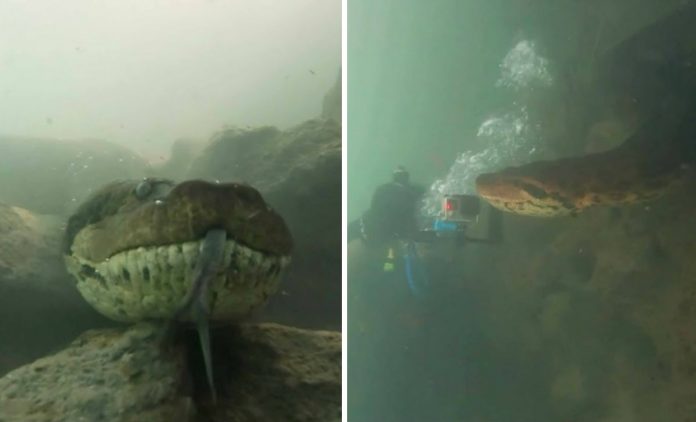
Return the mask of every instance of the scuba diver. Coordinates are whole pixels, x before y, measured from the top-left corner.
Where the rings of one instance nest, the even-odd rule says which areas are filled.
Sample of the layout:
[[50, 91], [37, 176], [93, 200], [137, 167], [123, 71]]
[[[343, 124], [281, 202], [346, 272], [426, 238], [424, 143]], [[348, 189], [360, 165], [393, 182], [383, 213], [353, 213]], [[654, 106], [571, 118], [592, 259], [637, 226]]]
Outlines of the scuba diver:
[[350, 223], [348, 227], [348, 242], [359, 238], [369, 248], [386, 250], [383, 272], [394, 272], [397, 266], [397, 259], [402, 259], [410, 289], [414, 295], [421, 296], [427, 284], [427, 277], [418, 257], [414, 241], [420, 232], [418, 213], [421, 199], [425, 191], [422, 187], [411, 183], [409, 172], [402, 166], [398, 166], [393, 172], [391, 181], [378, 187], [372, 197], [370, 208], [358, 219]]
[[411, 184], [409, 172], [402, 166], [398, 166], [392, 173], [392, 181], [378, 187], [373, 195], [370, 208], [357, 220], [350, 223], [348, 229], [348, 242], [360, 237], [363, 242], [371, 246], [378, 246], [397, 239], [412, 238], [419, 231], [417, 215], [419, 202], [424, 192], [422, 187]]

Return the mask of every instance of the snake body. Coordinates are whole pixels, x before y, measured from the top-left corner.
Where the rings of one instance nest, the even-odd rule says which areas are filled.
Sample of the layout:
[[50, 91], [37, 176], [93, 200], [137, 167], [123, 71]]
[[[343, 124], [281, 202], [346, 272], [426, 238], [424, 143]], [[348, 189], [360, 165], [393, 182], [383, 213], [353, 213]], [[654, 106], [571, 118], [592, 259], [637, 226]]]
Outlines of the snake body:
[[650, 201], [658, 198], [681, 180], [689, 166], [689, 161], [685, 146], [693, 139], [694, 131], [689, 123], [694, 121], [693, 117], [679, 121], [673, 116], [662, 116], [644, 127], [621, 146], [612, 150], [580, 157], [573, 157], [547, 161], [540, 161], [516, 167], [511, 167], [498, 172], [481, 174], [476, 181], [476, 188], [481, 197], [498, 209], [516, 214], [541, 217], [550, 217], [576, 214], [596, 205], [619, 206]]

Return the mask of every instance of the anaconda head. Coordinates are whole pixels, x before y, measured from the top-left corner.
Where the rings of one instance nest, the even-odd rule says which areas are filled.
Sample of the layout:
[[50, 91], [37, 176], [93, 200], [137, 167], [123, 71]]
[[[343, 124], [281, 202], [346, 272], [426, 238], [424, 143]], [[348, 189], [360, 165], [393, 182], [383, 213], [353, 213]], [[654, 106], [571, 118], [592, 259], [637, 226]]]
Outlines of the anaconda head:
[[87, 199], [69, 219], [65, 235], [64, 252], [67, 268], [77, 281], [77, 288], [85, 299], [100, 312], [114, 320], [125, 321], [173, 318], [192, 289], [193, 270], [199, 257], [202, 240], [210, 230], [225, 230], [224, 257], [210, 284], [208, 303], [211, 320], [233, 321], [244, 317], [264, 303], [277, 288], [281, 273], [290, 261], [293, 240], [283, 219], [266, 204], [258, 191], [249, 186], [237, 184], [215, 184], [202, 181], [188, 181], [178, 184], [168, 180], [150, 178], [139, 181], [120, 181], [107, 185]]
[[509, 168], [497, 173], [487, 173], [479, 175], [476, 180], [476, 188], [479, 195], [496, 208], [505, 211], [527, 216], [550, 217], [574, 214], [578, 210], [576, 202], [559, 189], [554, 189], [554, 184], [548, 185], [547, 180], [539, 179], [538, 172], [530, 172], [528, 166]]
[[539, 161], [516, 167], [510, 167], [499, 172], [481, 174], [476, 181], [476, 187], [480, 196], [498, 209], [521, 215], [541, 217], [552, 217], [576, 214], [595, 205], [620, 206], [649, 202], [663, 195], [671, 185], [679, 183], [685, 167], [680, 165], [680, 157], [676, 154], [662, 155], [646, 153], [648, 159], [640, 157], [640, 151], [615, 150], [580, 157], [572, 157], [549, 161]]

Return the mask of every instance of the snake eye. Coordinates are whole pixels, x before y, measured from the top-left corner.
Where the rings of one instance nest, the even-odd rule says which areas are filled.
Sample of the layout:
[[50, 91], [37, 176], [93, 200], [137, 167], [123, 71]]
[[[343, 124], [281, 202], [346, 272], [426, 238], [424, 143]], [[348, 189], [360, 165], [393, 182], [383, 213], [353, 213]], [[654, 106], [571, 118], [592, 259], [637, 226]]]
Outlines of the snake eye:
[[152, 192], [152, 188], [153, 188], [152, 184], [148, 179], [144, 179], [137, 185], [134, 191], [135, 196], [139, 199], [144, 199]]

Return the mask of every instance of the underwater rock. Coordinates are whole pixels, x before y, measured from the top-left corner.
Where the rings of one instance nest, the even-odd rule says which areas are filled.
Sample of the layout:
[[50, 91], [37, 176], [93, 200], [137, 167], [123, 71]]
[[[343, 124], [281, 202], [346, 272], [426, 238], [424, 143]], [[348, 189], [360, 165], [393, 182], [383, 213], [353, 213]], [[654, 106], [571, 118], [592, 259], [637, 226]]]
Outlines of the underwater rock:
[[0, 375], [15, 367], [39, 357], [48, 350], [54, 349], [88, 328], [103, 326], [107, 322], [87, 305], [76, 290], [65, 269], [59, 247], [64, 223], [61, 218], [33, 213], [25, 209], [0, 204], [0, 339]]
[[208, 414], [209, 420], [303, 422], [332, 422], [341, 420], [341, 336], [339, 332], [305, 330], [268, 323], [243, 325], [224, 338], [225, 350], [213, 358], [218, 362], [225, 362], [227, 367], [222, 370], [222, 398], [215, 408], [209, 404], [201, 406], [201, 414]]
[[206, 144], [198, 140], [183, 138], [175, 140], [171, 145], [169, 158], [164, 163], [158, 164], [153, 164], [148, 171], [148, 175], [170, 179], [179, 180], [183, 178], [188, 173], [190, 165]]
[[25, 208], [40, 213], [66, 215], [86, 196], [93, 190], [110, 181], [120, 178], [136, 178], [144, 176], [147, 166], [146, 161], [127, 148], [108, 142], [96, 140], [66, 141], [43, 139], [0, 137], [0, 201]]
[[[689, 63], [666, 63], [684, 52], [690, 52], [693, 35], [694, 3], [680, 0], [671, 0], [644, 2], [639, 9], [629, 1], [604, 2], [600, 1], [566, 2], [563, 9], [556, 9], [554, 0], [541, 0], [519, 7], [518, 11], [528, 23], [543, 19], [544, 11], [555, 9], [554, 24], [545, 22], [535, 25], [535, 34], [526, 34], [532, 40], [544, 40], [538, 44], [552, 61], [554, 84], [542, 90], [530, 90], [524, 102], [528, 109], [530, 121], [540, 123], [539, 132], [542, 145], [559, 156], [577, 155], [610, 149], [618, 145], [652, 114], [651, 109], [660, 104], [666, 93], [675, 89], [672, 84], [681, 68], [690, 72]], [[565, 36], [557, 36], [559, 29]], [[665, 85], [664, 74], [669, 75]]]
[[322, 105], [322, 118], [332, 119], [340, 124], [342, 120], [342, 89], [341, 70], [339, 69], [338, 77], [334, 85], [324, 97]]
[[[0, 279], [5, 283], [44, 283], [49, 273], [63, 267], [55, 252], [60, 240], [62, 220], [56, 217], [35, 214], [28, 210], [19, 207], [0, 204]], [[51, 288], [54, 286], [43, 286], [42, 288]]]
[[339, 421], [341, 412], [341, 333], [302, 330], [273, 324], [246, 325], [216, 332], [216, 377], [223, 388], [217, 405], [213, 405], [195, 387], [206, 383], [197, 381], [204, 376], [183, 342], [163, 343], [161, 327], [147, 323], [140, 323], [125, 329], [94, 330], [85, 333], [64, 350], [17, 369], [0, 378], [0, 420], [17, 421], [33, 421], [82, 420], [174, 422], [211, 420], [258, 421]]
[[[533, 324], [540, 333], [538, 348], [526, 350], [517, 347], [512, 354], [516, 357], [525, 352], [526, 359], [543, 358], [550, 368], [547, 383], [555, 411], [554, 421], [577, 416], [581, 409], [594, 409], [591, 413], [578, 417], [577, 421], [608, 420], [655, 421], [660, 420], [690, 420], [696, 412], [696, 312], [696, 260], [696, 241], [693, 237], [696, 183], [692, 180], [685, 182], [648, 207], [641, 205], [623, 207], [617, 216], [608, 209], [596, 209], [552, 226], [556, 233], [550, 238], [506, 238], [503, 246], [509, 251], [500, 255], [499, 274], [491, 283], [498, 312], [491, 312], [491, 320], [500, 320], [504, 311], [514, 315], [516, 324]], [[533, 332], [507, 328], [495, 331], [496, 341], [522, 341]], [[536, 227], [537, 220], [512, 218], [504, 225], [511, 230]], [[491, 331], [496, 330], [496, 324], [486, 322]]]
[[185, 354], [180, 350], [162, 348], [157, 340], [159, 333], [155, 325], [139, 324], [125, 330], [117, 329], [86, 332], [64, 350], [17, 369], [0, 378], [0, 420], [15, 421], [133, 421], [191, 421], [194, 408], [192, 400], [183, 393], [185, 386]]
[[616, 148], [620, 145], [633, 133], [633, 127], [621, 120], [612, 120], [606, 119], [593, 124], [589, 129], [584, 150], [587, 154], [603, 152]]
[[[315, 177], [328, 176], [317, 172], [324, 161], [334, 159], [340, 159], [341, 145], [341, 132], [340, 125], [332, 120], [317, 119], [310, 120], [285, 131], [269, 126], [250, 128], [232, 128], [224, 130], [214, 135], [209, 144], [193, 162], [186, 178], [195, 178], [199, 177], [224, 181], [243, 181], [255, 187], [265, 196], [271, 193], [288, 189], [291, 179], [298, 176], [298, 173], [306, 173], [301, 181], [304, 186], [316, 183]], [[340, 172], [329, 176], [340, 179]], [[301, 185], [294, 189], [302, 189]]]
[[329, 119], [314, 119], [284, 131], [271, 127], [263, 127], [248, 129], [228, 129], [217, 134], [192, 164], [187, 178], [199, 178], [224, 181], [243, 181], [257, 188], [266, 200], [285, 220], [296, 241], [293, 263], [285, 275], [284, 293], [271, 299], [267, 313], [283, 323], [314, 328], [336, 328], [340, 327], [341, 211], [341, 128], [339, 123]]

